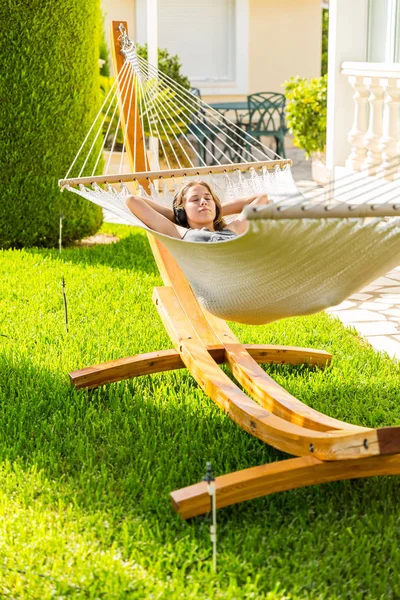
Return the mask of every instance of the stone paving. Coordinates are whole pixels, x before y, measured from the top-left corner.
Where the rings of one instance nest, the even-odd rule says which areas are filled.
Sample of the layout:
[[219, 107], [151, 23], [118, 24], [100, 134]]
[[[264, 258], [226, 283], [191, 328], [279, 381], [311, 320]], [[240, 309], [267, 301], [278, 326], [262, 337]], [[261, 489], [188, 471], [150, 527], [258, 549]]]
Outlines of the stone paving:
[[[337, 317], [347, 326], [355, 328], [360, 335], [367, 339], [371, 346], [377, 350], [386, 352], [389, 356], [400, 359], [400, 265], [355, 294], [339, 305], [331, 308], [327, 312]], [[299, 188], [303, 190], [319, 189], [311, 179], [311, 166], [309, 161], [305, 161], [301, 150], [289, 148], [287, 152], [288, 156], [293, 162], [292, 172]]]

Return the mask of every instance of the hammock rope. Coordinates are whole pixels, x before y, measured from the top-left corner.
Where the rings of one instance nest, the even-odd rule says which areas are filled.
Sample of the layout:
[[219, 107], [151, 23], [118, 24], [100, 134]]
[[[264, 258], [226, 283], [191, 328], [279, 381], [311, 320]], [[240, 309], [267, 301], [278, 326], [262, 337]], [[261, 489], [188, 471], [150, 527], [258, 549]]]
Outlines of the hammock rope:
[[[209, 312], [225, 319], [257, 324], [285, 317], [314, 312], [338, 303], [400, 262], [400, 206], [399, 181], [370, 177], [363, 172], [344, 177], [325, 189], [302, 194], [293, 180], [289, 161], [284, 160], [269, 148], [248, 134], [240, 124], [234, 123], [136, 54], [136, 47], [121, 29], [122, 51], [125, 61], [106, 97], [99, 112], [60, 186], [97, 204], [126, 222], [148, 229], [125, 205], [125, 198], [133, 192], [172, 207], [173, 197], [182, 184], [199, 177], [208, 182], [224, 202], [258, 194], [268, 194], [274, 203], [254, 209], [245, 209], [249, 224], [247, 232], [238, 238], [214, 244], [184, 241], [153, 232], [175, 258], [186, 276], [200, 302]], [[110, 175], [112, 156], [116, 151], [118, 135], [122, 128], [122, 153], [132, 144], [134, 173], [123, 173], [123, 153], [119, 158], [119, 173]], [[155, 165], [158, 170], [137, 172], [137, 131], [142, 132], [145, 163]], [[111, 144], [103, 175], [97, 176], [104, 148]], [[389, 166], [394, 175], [399, 169], [399, 156]], [[238, 159], [240, 163], [232, 163], [232, 158]]]

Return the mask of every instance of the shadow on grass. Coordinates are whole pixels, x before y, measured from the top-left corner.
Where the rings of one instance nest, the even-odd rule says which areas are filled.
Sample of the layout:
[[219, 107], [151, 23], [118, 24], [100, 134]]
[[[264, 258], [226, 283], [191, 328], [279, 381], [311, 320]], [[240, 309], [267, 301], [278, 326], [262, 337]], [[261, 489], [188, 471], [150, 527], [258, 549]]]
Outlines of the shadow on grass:
[[[0, 448], [2, 460], [18, 461], [27, 469], [43, 470], [50, 481], [55, 482], [55, 489], [64, 507], [70, 503], [88, 513], [105, 512], [118, 542], [121, 523], [125, 522], [137, 545], [146, 534], [135, 531], [136, 519], [144, 521], [158, 552], [165, 555], [165, 543], [173, 548], [178, 536], [185, 536], [205, 549], [209, 547], [208, 530], [198, 518], [185, 525], [173, 514], [168, 498], [168, 491], [199, 481], [203, 473], [206, 461], [211, 461], [217, 475], [285, 458], [284, 454], [271, 448], [244, 432], [206, 399], [188, 373], [184, 371], [144, 377], [90, 391], [76, 391], [69, 386], [67, 379], [37, 366], [26, 360], [10, 360], [0, 355], [0, 393], [2, 421]], [[377, 598], [382, 582], [391, 585], [388, 574], [370, 582], [371, 563], [378, 569], [385, 569], [389, 557], [395, 572], [400, 563], [399, 546], [392, 541], [396, 531], [396, 508], [400, 485], [398, 477], [333, 483], [274, 495], [219, 511], [219, 559], [222, 571], [235, 577], [239, 583], [262, 574], [258, 589], [265, 591], [280, 583], [285, 591], [302, 591], [302, 598], [362, 598], [367, 591]], [[362, 395], [374, 397], [374, 387], [346, 389], [346, 394], [354, 392], [355, 403], [362, 402]], [[171, 550], [159, 577], [169, 577], [169, 565], [180, 561]], [[327, 390], [332, 401], [343, 396], [344, 389]], [[386, 391], [392, 399], [398, 397], [398, 389], [394, 386]]]
[[58, 250], [38, 248], [24, 249], [27, 254], [37, 254], [43, 257], [50, 257], [56, 260], [60, 260], [70, 264], [85, 265], [102, 265], [117, 269], [130, 270], [157, 275], [158, 271], [150, 250], [147, 239], [141, 232], [134, 232], [115, 243], [111, 244], [103, 244], [87, 247], [70, 247], [63, 249], [60, 254]]

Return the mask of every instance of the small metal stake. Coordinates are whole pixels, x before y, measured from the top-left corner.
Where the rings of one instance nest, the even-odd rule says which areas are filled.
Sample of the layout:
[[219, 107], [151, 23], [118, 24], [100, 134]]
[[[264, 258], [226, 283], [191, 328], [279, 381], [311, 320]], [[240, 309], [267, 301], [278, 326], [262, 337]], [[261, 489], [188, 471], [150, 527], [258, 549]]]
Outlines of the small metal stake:
[[65, 280], [63, 275], [62, 277], [62, 290], [63, 300], [64, 310], [65, 324], [67, 334], [69, 330], [68, 327], [68, 319], [67, 302], [65, 290]]
[[60, 254], [62, 250], [62, 224], [64, 217], [64, 215], [62, 214], [60, 214], [60, 218], [59, 233], [59, 250]]
[[216, 512], [216, 494], [215, 479], [210, 462], [206, 462], [206, 475], [201, 479], [207, 482], [208, 486], [208, 492], [210, 496], [211, 507], [212, 517], [212, 522], [210, 526], [210, 539], [213, 545], [213, 570], [215, 574], [217, 571], [217, 535]]

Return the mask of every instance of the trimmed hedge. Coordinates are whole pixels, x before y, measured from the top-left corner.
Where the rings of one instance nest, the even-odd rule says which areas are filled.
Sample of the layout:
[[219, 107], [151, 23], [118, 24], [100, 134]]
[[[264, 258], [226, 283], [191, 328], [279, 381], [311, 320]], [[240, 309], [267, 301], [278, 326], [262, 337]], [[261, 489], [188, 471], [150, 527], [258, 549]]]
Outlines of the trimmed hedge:
[[0, 82], [0, 247], [53, 246], [58, 243], [60, 213], [64, 214], [63, 229], [63, 244], [97, 232], [102, 222], [102, 209], [69, 192], [60, 193], [57, 181], [64, 176], [98, 111], [100, 102], [98, 57], [101, 32], [100, 0], [3, 0], [0, 4], [0, 54], [2, 62]]

